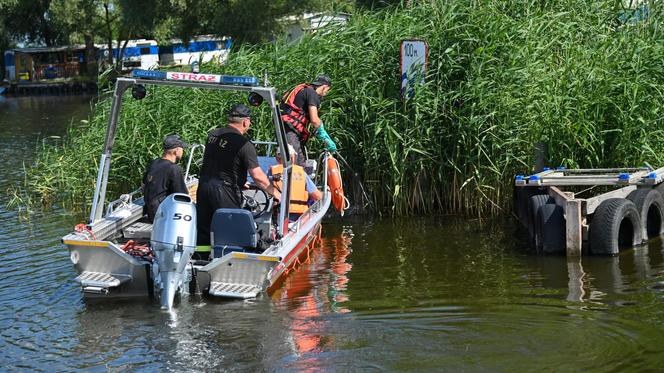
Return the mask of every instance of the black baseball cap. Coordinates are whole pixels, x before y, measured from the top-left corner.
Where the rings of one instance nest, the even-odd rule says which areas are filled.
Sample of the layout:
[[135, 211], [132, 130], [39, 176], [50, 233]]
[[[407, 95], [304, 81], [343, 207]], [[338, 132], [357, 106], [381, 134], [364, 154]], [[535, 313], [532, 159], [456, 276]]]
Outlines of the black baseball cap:
[[326, 75], [318, 75], [312, 83], [313, 86], [318, 86], [327, 85], [331, 87], [332, 83], [330, 77]]
[[163, 142], [163, 146], [164, 150], [168, 150], [173, 149], [179, 147], [186, 148], [188, 145], [176, 134], [172, 134], [174, 135], [170, 135], [166, 136]]
[[249, 108], [245, 105], [243, 104], [234, 104], [230, 109], [228, 113], [228, 117], [235, 117], [244, 118], [251, 117], [251, 112]]

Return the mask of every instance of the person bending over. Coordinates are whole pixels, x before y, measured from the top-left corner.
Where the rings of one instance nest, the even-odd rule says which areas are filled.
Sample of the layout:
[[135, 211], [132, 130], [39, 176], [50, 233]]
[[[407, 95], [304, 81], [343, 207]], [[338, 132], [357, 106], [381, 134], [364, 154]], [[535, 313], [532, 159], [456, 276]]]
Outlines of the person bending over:
[[[292, 145], [297, 154], [298, 165], [304, 166], [306, 161], [305, 150], [306, 143], [311, 133], [324, 142], [328, 151], [336, 152], [337, 148], [334, 142], [327, 133], [323, 124], [319, 116], [319, 110], [322, 97], [326, 96], [331, 88], [331, 79], [325, 75], [320, 75], [310, 84], [304, 83], [296, 86], [285, 94], [280, 107], [282, 113], [281, 118], [286, 126], [286, 136], [288, 144]], [[311, 127], [307, 125], [311, 122]]]

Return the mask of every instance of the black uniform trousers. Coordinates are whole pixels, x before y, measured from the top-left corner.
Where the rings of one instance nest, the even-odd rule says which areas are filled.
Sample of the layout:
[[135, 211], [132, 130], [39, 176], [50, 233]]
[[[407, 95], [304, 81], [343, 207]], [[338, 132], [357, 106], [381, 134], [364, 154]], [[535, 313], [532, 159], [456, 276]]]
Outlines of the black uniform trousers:
[[231, 184], [218, 178], [207, 177], [203, 176], [199, 184], [197, 191], [197, 245], [210, 245], [210, 231], [212, 218], [215, 211], [220, 208], [241, 208], [242, 204], [242, 194], [238, 187]]

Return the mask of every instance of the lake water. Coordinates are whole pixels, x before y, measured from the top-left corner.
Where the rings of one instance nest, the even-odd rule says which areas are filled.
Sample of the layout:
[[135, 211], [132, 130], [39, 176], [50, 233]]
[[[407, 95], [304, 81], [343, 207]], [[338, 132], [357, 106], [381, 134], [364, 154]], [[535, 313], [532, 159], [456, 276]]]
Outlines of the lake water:
[[[338, 372], [428, 371], [629, 371], [660, 370], [664, 367], [664, 245], [660, 239], [612, 258], [589, 257], [570, 261], [562, 257], [541, 257], [528, 252], [511, 219], [467, 220], [449, 217], [370, 219], [363, 217], [326, 220], [321, 243], [274, 294], [249, 301], [227, 301], [193, 298], [183, 300], [172, 312], [162, 312], [155, 301], [84, 303], [66, 249], [59, 241], [84, 215], [55, 210], [26, 216], [4, 206], [8, 198], [3, 192], [0, 203], [0, 370], [15, 371], [287, 371]], [[89, 97], [72, 96], [0, 98], [0, 190], [4, 191], [22, 181], [24, 165], [29, 168], [39, 144], [64, 134], [69, 122], [84, 118], [89, 110]]]

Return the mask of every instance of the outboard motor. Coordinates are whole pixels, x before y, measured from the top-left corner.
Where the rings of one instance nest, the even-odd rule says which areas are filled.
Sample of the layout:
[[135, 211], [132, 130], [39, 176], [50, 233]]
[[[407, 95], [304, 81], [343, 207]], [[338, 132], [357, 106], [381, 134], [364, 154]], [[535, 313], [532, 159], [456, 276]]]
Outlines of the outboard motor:
[[175, 193], [167, 197], [160, 205], [155, 216], [151, 238], [151, 246], [157, 260], [157, 273], [154, 277], [155, 291], [160, 294], [161, 309], [172, 309], [175, 294], [179, 291], [183, 292], [185, 288], [187, 266], [196, 248], [196, 208], [188, 194]]

